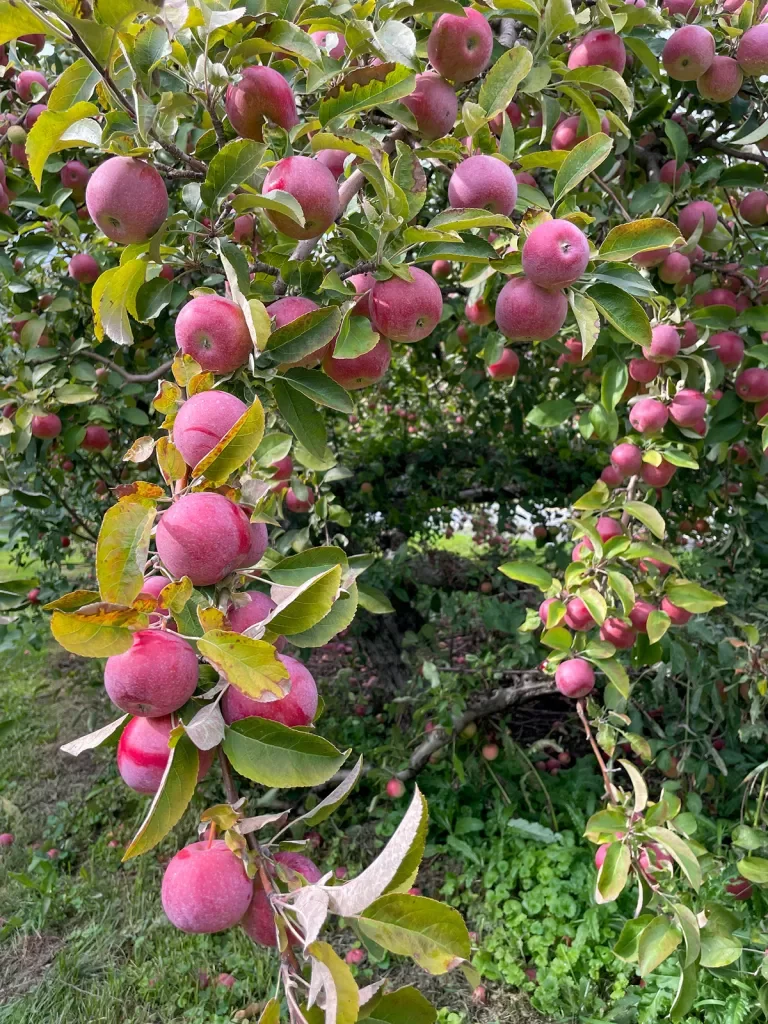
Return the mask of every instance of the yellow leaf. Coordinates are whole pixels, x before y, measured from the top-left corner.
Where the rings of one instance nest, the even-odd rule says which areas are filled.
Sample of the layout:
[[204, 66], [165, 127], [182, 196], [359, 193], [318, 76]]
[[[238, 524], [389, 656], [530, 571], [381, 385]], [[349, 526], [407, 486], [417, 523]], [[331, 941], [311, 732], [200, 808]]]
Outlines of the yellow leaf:
[[194, 469], [194, 476], [205, 475], [207, 479], [215, 483], [224, 483], [233, 472], [244, 464], [256, 450], [262, 439], [264, 432], [265, 420], [264, 411], [260, 401], [256, 398], [252, 405], [237, 421], [202, 461]]
[[[132, 634], [125, 624], [135, 624], [139, 617], [133, 609], [127, 609], [120, 615], [100, 609], [91, 613], [81, 611], [70, 615], [58, 610], [54, 611], [51, 622], [51, 629], [54, 637], [60, 645], [69, 652], [86, 657], [104, 658], [127, 651], [132, 645]], [[95, 608], [99, 606], [85, 606]]]
[[157, 510], [154, 502], [145, 498], [132, 498], [120, 501], [105, 513], [99, 533], [96, 550], [96, 569], [102, 600], [125, 605], [129, 604], [141, 593], [151, 534]]
[[290, 691], [289, 672], [278, 658], [276, 649], [268, 643], [224, 630], [215, 629], [206, 633], [197, 643], [198, 649], [203, 658], [215, 667], [221, 675], [245, 694], [257, 700], [269, 695], [280, 699]]

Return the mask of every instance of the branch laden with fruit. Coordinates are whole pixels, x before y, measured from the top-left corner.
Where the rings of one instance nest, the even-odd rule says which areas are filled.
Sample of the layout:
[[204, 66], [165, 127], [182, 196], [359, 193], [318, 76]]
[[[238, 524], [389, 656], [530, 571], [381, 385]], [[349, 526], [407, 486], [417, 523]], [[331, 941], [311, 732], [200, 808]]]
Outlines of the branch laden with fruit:
[[[734, 921], [723, 908], [698, 908], [680, 882], [700, 890], [706, 851], [688, 837], [680, 801], [666, 791], [652, 804], [637, 766], [612, 759], [619, 740], [644, 755], [643, 737], [628, 730], [631, 675], [617, 655], [629, 650], [633, 668], [659, 662], [668, 630], [724, 603], [716, 594], [677, 573], [678, 559], [663, 546], [676, 471], [749, 462], [768, 403], [768, 357], [754, 335], [767, 330], [760, 228], [768, 222], [764, 155], [752, 148], [768, 135], [757, 77], [768, 71], [768, 30], [752, 0], [711, 11], [668, 0], [663, 11], [645, 3], [516, 0], [512, 8], [394, 0], [338, 13], [299, 3], [287, 18], [255, 4], [130, 0], [85, 3], [0, 1], [3, 161], [0, 172], [4, 328], [2, 441], [4, 485], [25, 506], [44, 509], [65, 495], [34, 490], [52, 457], [65, 469], [76, 450], [128, 449], [97, 535], [96, 584], [48, 603], [54, 637], [73, 654], [107, 659], [104, 686], [123, 717], [65, 748], [74, 755], [118, 736], [117, 765], [127, 785], [154, 798], [126, 859], [152, 849], [178, 823], [216, 754], [227, 800], [202, 815], [199, 838], [171, 859], [161, 888], [165, 913], [182, 930], [209, 933], [241, 924], [256, 942], [279, 948], [281, 995], [291, 1021], [435, 1020], [435, 1013], [415, 990], [363, 989], [319, 933], [330, 913], [350, 922], [362, 938], [440, 974], [470, 958], [468, 933], [455, 911], [410, 892], [427, 837], [426, 805], [418, 790], [395, 836], [370, 868], [342, 886], [321, 875], [293, 834], [326, 818], [352, 791], [361, 765], [306, 814], [247, 816], [232, 773], [269, 788], [327, 784], [348, 758], [314, 729], [321, 705], [313, 677], [283, 646], [321, 647], [352, 622], [358, 607], [386, 612], [383, 595], [359, 580], [373, 556], [347, 553], [350, 517], [333, 488], [348, 475], [328, 443], [326, 417], [355, 414], [350, 393], [385, 381], [392, 362], [415, 367], [425, 340], [437, 357], [481, 357], [496, 388], [523, 375], [530, 346], [562, 368], [590, 363], [583, 390], [572, 375], [536, 381], [540, 400], [524, 419], [527, 432], [577, 424], [580, 442], [612, 447], [600, 480], [574, 504], [574, 560], [561, 581], [531, 563], [507, 563], [502, 571], [548, 595], [525, 629], [540, 625], [557, 687], [576, 705], [605, 778], [608, 807], [594, 816], [586, 834], [599, 846], [598, 900], [615, 900], [633, 876], [640, 898], [616, 950], [646, 973], [683, 947], [676, 1020], [692, 1005], [697, 967], [722, 966], [740, 953], [720, 940]], [[739, 867], [744, 878], [766, 883], [765, 860], [751, 855]], [[97, 532], [78, 509], [64, 506], [86, 540]], [[600, 705], [594, 697], [595, 669], [607, 679]], [[152, 415], [161, 417], [157, 432], [134, 436]], [[279, 1020], [277, 996], [261, 1019]], [[448, 323], [463, 310], [470, 325]]]

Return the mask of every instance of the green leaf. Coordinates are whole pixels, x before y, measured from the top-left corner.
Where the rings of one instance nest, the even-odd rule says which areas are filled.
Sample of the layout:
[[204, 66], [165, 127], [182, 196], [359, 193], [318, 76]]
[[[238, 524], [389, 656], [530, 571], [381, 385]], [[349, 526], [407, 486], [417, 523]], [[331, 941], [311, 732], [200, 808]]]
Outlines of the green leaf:
[[323, 573], [336, 566], [341, 566], [345, 574], [348, 566], [347, 556], [341, 548], [330, 545], [310, 549], [299, 554], [289, 556], [276, 563], [269, 571], [268, 575], [274, 583], [287, 587], [298, 587], [307, 582], [317, 578], [319, 573]]
[[678, 986], [674, 1000], [669, 1012], [670, 1020], [675, 1024], [686, 1019], [695, 1002], [697, 991], [697, 985], [698, 969], [696, 963], [690, 963], [681, 970]]
[[354, 413], [354, 405], [347, 391], [334, 381], [329, 378], [322, 372], [299, 367], [288, 370], [282, 378], [285, 382], [315, 403], [343, 413]]
[[589, 511], [601, 508], [610, 502], [610, 492], [607, 486], [603, 481], [598, 479], [592, 487], [573, 503], [573, 509], [578, 510]]
[[637, 501], [626, 501], [623, 506], [624, 511], [628, 512], [632, 516], [637, 519], [653, 533], [658, 539], [663, 540], [666, 528], [664, 519], [654, 507], [643, 502]]
[[671, 247], [681, 238], [678, 228], [673, 224], [662, 218], [648, 218], [616, 226], [608, 233], [599, 250], [599, 257], [607, 261], [626, 261], [636, 254], [655, 249]]
[[273, 190], [267, 195], [260, 195], [252, 193], [239, 194], [232, 202], [232, 207], [235, 213], [239, 214], [254, 209], [263, 209], [281, 214], [288, 217], [301, 226], [305, 226], [305, 220], [303, 210], [299, 203], [290, 193], [279, 190]]
[[651, 339], [651, 329], [647, 314], [637, 300], [625, 291], [613, 285], [607, 284], [597, 284], [590, 288], [588, 294], [606, 320], [627, 338], [639, 345], [649, 346]]
[[47, 25], [37, 17], [32, 11], [18, 3], [17, 0], [8, 0], [0, 4], [0, 46], [23, 35], [34, 34], [47, 34]]
[[461, 235], [462, 242], [428, 242], [421, 246], [414, 260], [415, 263], [432, 262], [437, 259], [446, 259], [450, 261], [470, 263], [486, 263], [490, 260], [498, 260], [498, 252], [484, 239], [466, 232]]
[[578, 144], [568, 153], [557, 173], [554, 184], [554, 199], [557, 203], [565, 195], [572, 190], [604, 161], [610, 153], [613, 147], [613, 141], [607, 136], [601, 132], [591, 136]]
[[288, 670], [278, 658], [276, 649], [269, 643], [243, 635], [220, 629], [207, 631], [197, 642], [198, 651], [204, 659], [214, 666], [221, 676], [243, 693], [255, 700], [262, 700], [268, 695], [279, 700], [291, 690]]
[[328, 613], [309, 629], [291, 635], [291, 643], [298, 647], [320, 647], [324, 646], [341, 631], [349, 626], [353, 620], [357, 610], [359, 597], [357, 585], [353, 583], [348, 586], [347, 592], [341, 591]]
[[678, 864], [693, 888], [697, 890], [702, 886], [702, 875], [701, 868], [695, 855], [686, 840], [669, 829], [658, 826], [647, 828], [647, 834], [667, 851]]
[[152, 21], [148, 21], [136, 35], [131, 56], [132, 62], [138, 73], [146, 79], [157, 66], [163, 58], [168, 56], [171, 52], [171, 44], [165, 27]]
[[378, 588], [366, 584], [358, 583], [359, 605], [369, 613], [378, 615], [394, 613], [394, 608], [386, 594]]
[[686, 951], [684, 966], [687, 967], [696, 962], [699, 958], [701, 948], [700, 939], [700, 930], [696, 916], [689, 908], [682, 904], [673, 904], [673, 909], [683, 934]]
[[265, 416], [262, 405], [257, 397], [252, 404], [193, 470], [193, 476], [203, 475], [214, 484], [223, 484], [233, 472], [243, 466], [258, 448], [264, 434]]
[[602, 904], [615, 901], [623, 890], [626, 884], [631, 866], [631, 856], [628, 848], [623, 842], [612, 842], [609, 847], [604, 860], [598, 872], [597, 883], [595, 897], [597, 903]]
[[319, 120], [323, 126], [338, 121], [340, 125], [353, 113], [359, 112], [404, 98], [412, 93], [415, 87], [415, 74], [405, 66], [392, 63], [385, 63], [374, 67], [369, 66], [350, 72], [321, 99], [319, 107]]
[[586, 358], [594, 347], [600, 332], [600, 321], [596, 306], [585, 294], [570, 290], [568, 295], [571, 308], [579, 329], [582, 345], [582, 358]]
[[328, 741], [313, 732], [290, 728], [279, 723], [259, 718], [245, 718], [226, 728], [223, 748], [234, 769], [241, 775], [264, 786], [280, 788], [307, 787], [321, 785], [326, 782], [341, 768], [349, 752], [341, 752]]
[[695, 614], [706, 613], [717, 607], [722, 607], [728, 603], [725, 599], [693, 582], [683, 581], [671, 581], [665, 588], [669, 600], [678, 607]]
[[627, 962], [636, 962], [638, 957], [638, 949], [640, 936], [644, 930], [654, 919], [652, 914], [643, 914], [637, 918], [626, 921], [621, 932], [613, 951], [619, 958]]
[[85, 58], [79, 58], [66, 68], [58, 78], [47, 99], [48, 110], [59, 113], [69, 110], [75, 104], [89, 100], [100, 79], [100, 75]]
[[514, 230], [514, 223], [505, 216], [481, 209], [453, 209], [449, 208], [433, 217], [427, 226], [429, 230], [452, 231], [463, 231], [479, 227], [500, 227]]
[[313, 353], [317, 352], [329, 344], [336, 336], [341, 326], [342, 318], [340, 308], [336, 306], [327, 306], [304, 314], [270, 334], [267, 344], [266, 350], [274, 355], [281, 363], [294, 363]]
[[570, 650], [572, 643], [572, 637], [569, 631], [563, 627], [558, 626], [553, 628], [549, 628], [540, 636], [540, 642], [544, 645], [560, 651], [566, 651]]
[[604, 598], [597, 590], [591, 587], [584, 587], [579, 590], [578, 594], [599, 626], [602, 626], [607, 616], [607, 606]]
[[426, 175], [419, 159], [418, 153], [399, 140], [396, 144], [398, 154], [392, 169], [392, 177], [394, 182], [402, 191], [406, 198], [408, 209], [408, 220], [415, 218], [421, 210], [427, 197], [427, 182]]
[[641, 977], [646, 977], [671, 955], [680, 943], [682, 937], [680, 933], [665, 916], [659, 915], [644, 929], [639, 938], [638, 951], [638, 969]]
[[634, 606], [636, 598], [634, 588], [632, 583], [625, 575], [618, 571], [613, 569], [608, 569], [608, 578], [610, 586], [619, 598], [622, 604], [624, 612], [628, 615]]
[[626, 388], [629, 378], [627, 367], [624, 360], [615, 359], [610, 361], [603, 370], [601, 384], [601, 405], [610, 412], [614, 411]]
[[631, 116], [634, 105], [633, 95], [623, 78], [616, 72], [609, 68], [601, 66], [589, 66], [566, 71], [563, 75], [563, 81], [593, 86], [597, 92], [606, 91], [618, 99], [624, 108], [628, 116]]
[[295, 588], [282, 600], [278, 603], [267, 622], [267, 629], [275, 636], [282, 635], [291, 636], [295, 633], [301, 633], [311, 628], [329, 613], [338, 592], [342, 574], [342, 565], [331, 566]]
[[114, 268], [104, 271], [93, 286], [91, 300], [94, 312], [94, 332], [100, 341], [106, 336], [121, 345], [128, 346], [132, 344], [133, 337], [128, 314], [139, 320], [136, 304], [139, 289], [144, 282], [147, 265], [143, 260], [134, 259]]
[[628, 699], [630, 692], [630, 682], [626, 670], [622, 664], [614, 659], [608, 659], [599, 661], [599, 667], [608, 678], [623, 699]]
[[745, 878], [752, 882], [762, 885], [768, 884], [768, 859], [754, 856], [750, 856], [738, 862], [737, 867], [740, 874]]
[[510, 562], [500, 565], [498, 570], [508, 577], [517, 581], [533, 585], [544, 591], [548, 590], [553, 582], [552, 576], [544, 569], [539, 566], [529, 562]]
[[170, 304], [173, 288], [173, 283], [165, 278], [159, 276], [146, 282], [138, 290], [136, 300], [137, 319], [145, 323], [153, 320]]
[[113, 604], [130, 605], [141, 592], [152, 530], [156, 514], [156, 503], [149, 499], [131, 499], [120, 501], [107, 510], [103, 518], [96, 547], [96, 571], [102, 600]]
[[97, 21], [104, 25], [115, 29], [124, 27], [128, 22], [132, 21], [140, 14], [156, 14], [160, 5], [156, 0], [95, 0], [95, 13]]
[[526, 416], [526, 421], [542, 429], [557, 426], [573, 416], [579, 407], [567, 399], [554, 399], [542, 403], [534, 407]]
[[296, 55], [316, 64], [321, 63], [321, 54], [319, 48], [309, 33], [304, 31], [301, 27], [288, 20], [279, 19], [272, 22], [266, 35], [266, 39], [279, 51], [285, 51]]
[[528, 74], [533, 65], [533, 56], [530, 49], [521, 45], [516, 45], [504, 52], [488, 71], [483, 79], [478, 98], [479, 105], [484, 108], [489, 119], [504, 111], [514, 97], [519, 85]]
[[361, 1009], [359, 1019], [360, 1024], [434, 1024], [437, 1018], [437, 1011], [415, 987], [407, 986], [383, 995], [376, 993]]
[[648, 617], [646, 630], [650, 644], [654, 644], [661, 640], [668, 630], [671, 624], [670, 617], [664, 612], [660, 610], [652, 611]]
[[338, 359], [350, 359], [366, 353], [372, 350], [380, 340], [380, 335], [372, 327], [367, 317], [352, 315], [347, 315], [343, 322], [333, 349], [333, 358]]
[[544, 29], [545, 39], [548, 41], [563, 33], [572, 31], [578, 26], [570, 0], [547, 0], [544, 10]]
[[246, 181], [258, 168], [266, 149], [266, 145], [247, 139], [238, 139], [228, 143], [213, 156], [209, 165], [205, 181], [201, 189], [201, 197], [208, 207], [212, 207], [219, 203], [229, 195], [235, 187]]
[[442, 975], [470, 958], [471, 953], [469, 937], [465, 923], [458, 911], [434, 900], [421, 896], [393, 893], [381, 897], [372, 903], [357, 920], [359, 931], [390, 952], [410, 957], [421, 967], [433, 975]]
[[[25, 146], [29, 164], [29, 171], [38, 189], [41, 188], [43, 170], [48, 157], [53, 153], [69, 147], [84, 144], [93, 145], [99, 142], [94, 140], [96, 131], [100, 141], [100, 130], [97, 122], [86, 120], [100, 113], [98, 107], [89, 102], [79, 102], [64, 111], [44, 110], [27, 135]], [[85, 122], [81, 127], [78, 122]]]
[[717, 926], [713, 926], [711, 920], [700, 932], [700, 942], [701, 946], [700, 963], [702, 967], [713, 969], [727, 966], [734, 962], [741, 956], [743, 947], [741, 942], [733, 933], [739, 922], [734, 923], [733, 929], [729, 932], [720, 930]]
[[324, 458], [326, 445], [326, 433], [324, 420], [311, 400], [284, 381], [279, 378], [273, 382], [273, 393], [281, 415], [300, 443], [316, 458]]
[[186, 735], [182, 734], [171, 751], [161, 784], [151, 803], [147, 816], [125, 852], [122, 861], [127, 861], [157, 846], [161, 841], [181, 819], [188, 806], [196, 788], [199, 765], [198, 749]]
[[672, 152], [678, 167], [682, 166], [688, 156], [689, 148], [689, 144], [687, 134], [684, 128], [676, 122], [670, 119], [664, 120], [664, 131], [671, 144]]
[[732, 843], [736, 846], [751, 851], [757, 850], [766, 845], [766, 835], [762, 830], [745, 825], [739, 824], [734, 829], [732, 833]]

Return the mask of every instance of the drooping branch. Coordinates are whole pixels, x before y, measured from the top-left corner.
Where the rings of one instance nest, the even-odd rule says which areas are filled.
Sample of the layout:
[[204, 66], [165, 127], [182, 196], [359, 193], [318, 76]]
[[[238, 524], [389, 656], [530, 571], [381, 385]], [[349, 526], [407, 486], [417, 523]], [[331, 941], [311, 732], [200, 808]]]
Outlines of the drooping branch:
[[133, 383], [144, 383], [153, 381], [158, 379], [168, 372], [171, 368], [173, 364], [172, 360], [166, 361], [154, 370], [143, 374], [137, 374], [131, 373], [108, 358], [100, 355], [96, 353], [85, 350], [78, 353], [78, 354], [102, 363], [121, 376], [128, 382]]
[[528, 701], [552, 692], [554, 684], [550, 678], [535, 670], [523, 670], [508, 674], [515, 676], [516, 681], [513, 685], [497, 689], [488, 697], [476, 703], [462, 714], [454, 718], [452, 728], [436, 727], [412, 754], [408, 767], [397, 774], [397, 778], [405, 782], [416, 777], [427, 764], [431, 756], [449, 744], [470, 724], [494, 715], [499, 714]]

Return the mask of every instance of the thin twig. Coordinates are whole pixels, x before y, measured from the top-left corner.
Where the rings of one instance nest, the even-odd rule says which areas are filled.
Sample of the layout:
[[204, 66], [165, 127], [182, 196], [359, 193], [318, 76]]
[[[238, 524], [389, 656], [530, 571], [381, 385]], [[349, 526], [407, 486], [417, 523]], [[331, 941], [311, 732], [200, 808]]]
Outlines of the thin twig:
[[611, 187], [596, 173], [592, 172], [591, 176], [598, 184], [611, 198], [617, 207], [626, 222], [630, 223], [633, 219], [627, 211]]
[[[219, 763], [221, 768], [225, 792], [229, 805], [235, 805], [239, 799], [237, 788], [233, 776], [230, 763], [220, 744], [217, 749]], [[247, 833], [245, 837], [247, 844], [251, 850], [257, 849], [258, 845], [256, 838], [255, 833]]]
[[170, 370], [173, 364], [172, 360], [163, 363], [153, 371], [143, 374], [134, 374], [127, 371], [116, 363], [108, 358], [92, 352], [85, 350], [78, 353], [78, 354], [102, 363], [121, 376], [127, 381], [133, 383], [141, 383], [150, 382], [158, 379]]
[[585, 730], [585, 732], [599, 765], [604, 782], [606, 793], [611, 803], [616, 806], [617, 801], [614, 788], [610, 780], [607, 769], [600, 750], [594, 737], [588, 720], [586, 714], [583, 700], [577, 700], [577, 713]]

